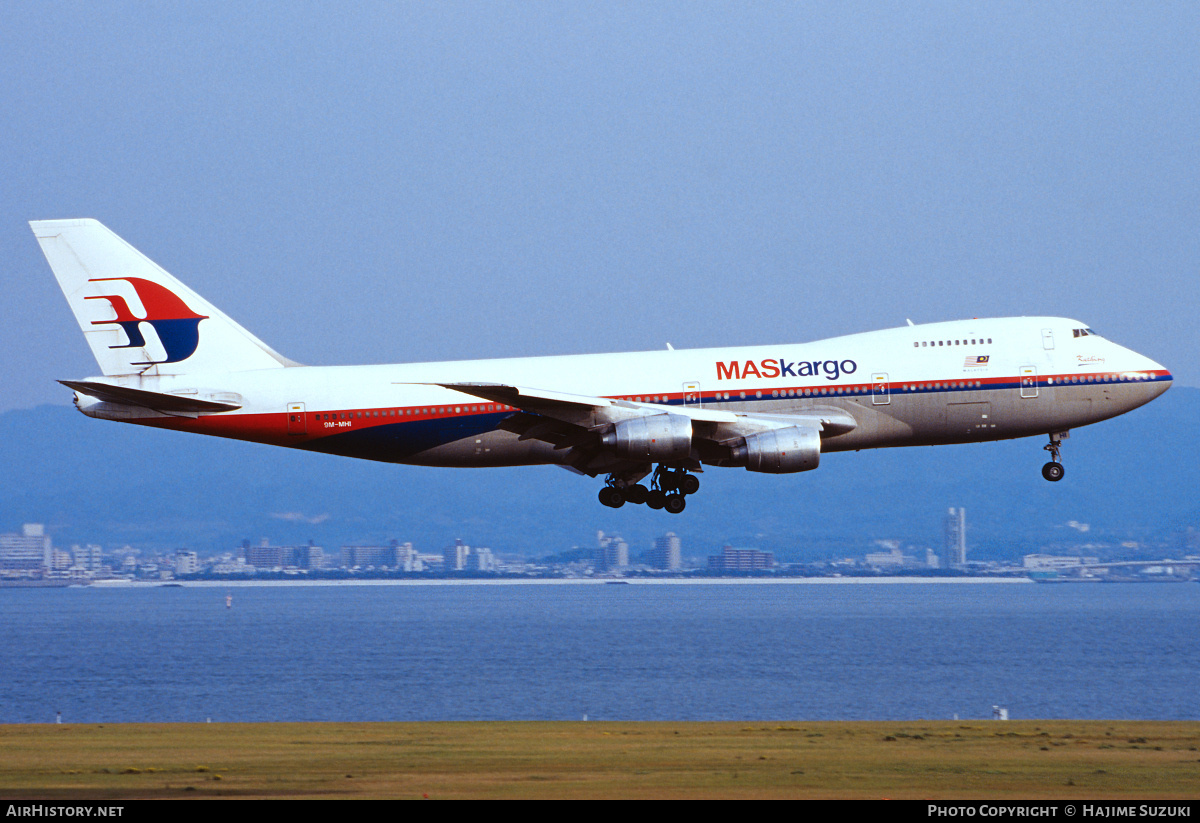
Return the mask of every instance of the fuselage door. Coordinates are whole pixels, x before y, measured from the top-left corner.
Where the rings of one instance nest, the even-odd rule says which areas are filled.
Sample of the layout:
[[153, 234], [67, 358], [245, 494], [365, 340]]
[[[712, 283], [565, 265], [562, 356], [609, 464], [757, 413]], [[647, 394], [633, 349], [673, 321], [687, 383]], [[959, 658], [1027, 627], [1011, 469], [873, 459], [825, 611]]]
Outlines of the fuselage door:
[[885, 405], [890, 404], [890, 390], [888, 373], [876, 373], [872, 375], [872, 401], [873, 405]]
[[685, 406], [701, 407], [701, 399], [700, 384], [697, 382], [687, 382], [683, 384], [683, 402]]
[[305, 407], [304, 403], [289, 403], [287, 407], [287, 414], [288, 422], [287, 427], [289, 435], [306, 435], [306, 420]]
[[1037, 370], [1035, 366], [1023, 366], [1019, 368], [1020, 380], [1020, 396], [1023, 398], [1036, 398], [1038, 395], [1038, 389]]
[[1044, 350], [1054, 350], [1055, 346], [1054, 344], [1053, 329], [1045, 328], [1041, 330], [1042, 338], [1042, 342]]

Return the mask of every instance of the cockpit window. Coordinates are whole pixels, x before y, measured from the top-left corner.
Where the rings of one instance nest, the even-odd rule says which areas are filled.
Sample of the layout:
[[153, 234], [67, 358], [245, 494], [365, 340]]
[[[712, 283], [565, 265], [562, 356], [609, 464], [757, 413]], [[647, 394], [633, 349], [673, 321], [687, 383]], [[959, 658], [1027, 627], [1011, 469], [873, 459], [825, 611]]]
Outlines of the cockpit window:
[[1089, 328], [1077, 328], [1073, 330], [1073, 336], [1076, 338], [1094, 335], [1098, 336], [1096, 332]]

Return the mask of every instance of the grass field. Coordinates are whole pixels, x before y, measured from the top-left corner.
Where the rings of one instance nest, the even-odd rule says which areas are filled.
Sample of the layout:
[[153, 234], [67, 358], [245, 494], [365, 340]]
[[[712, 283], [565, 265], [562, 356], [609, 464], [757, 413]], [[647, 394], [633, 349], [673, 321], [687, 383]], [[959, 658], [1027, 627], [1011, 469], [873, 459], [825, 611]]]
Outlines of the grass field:
[[0, 725], [0, 798], [57, 800], [159, 798], [730, 798], [1107, 799], [1130, 798], [1183, 799], [1200, 797], [1200, 723], [1074, 721], [938, 722], [702, 723], [591, 722], [362, 723]]

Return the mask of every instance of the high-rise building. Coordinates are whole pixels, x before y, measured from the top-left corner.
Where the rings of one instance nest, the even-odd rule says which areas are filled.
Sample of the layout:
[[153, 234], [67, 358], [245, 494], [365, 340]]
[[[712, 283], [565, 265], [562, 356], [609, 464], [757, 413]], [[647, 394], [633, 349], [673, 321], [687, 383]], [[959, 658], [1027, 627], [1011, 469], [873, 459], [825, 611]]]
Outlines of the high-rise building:
[[425, 566], [420, 556], [413, 546], [411, 542], [400, 543], [397, 541], [393, 541], [395, 552], [395, 567], [399, 570], [406, 572], [420, 572], [425, 570]]
[[453, 571], [461, 571], [467, 569], [468, 558], [471, 552], [471, 548], [460, 539], [456, 539], [454, 545], [446, 548], [443, 553], [444, 559], [444, 571], [448, 572]]
[[198, 555], [195, 551], [178, 550], [175, 555], [175, 572], [177, 575], [194, 574], [199, 571]]
[[952, 568], [966, 566], [966, 539], [965, 508], [958, 508], [950, 507], [944, 521], [944, 545], [943, 558], [945, 567]]
[[682, 567], [681, 550], [681, 539], [672, 532], [668, 533], [656, 539], [651, 558], [651, 564], [653, 568], [663, 570], [677, 570]]
[[594, 556], [597, 567], [603, 570], [609, 570], [627, 567], [629, 563], [628, 554], [628, 543], [618, 535], [608, 535], [602, 531], [598, 531], [597, 536], [598, 547]]
[[0, 534], [0, 570], [19, 570], [23, 571], [46, 570], [52, 567], [54, 556], [50, 537], [46, 535], [42, 524], [24, 524], [21, 534]]
[[472, 571], [488, 572], [495, 571], [496, 567], [495, 560], [490, 548], [484, 547], [478, 547], [472, 549], [471, 553], [468, 558], [467, 568]]
[[310, 540], [306, 545], [295, 547], [294, 551], [295, 555], [295, 565], [302, 569], [313, 570], [319, 570], [325, 565], [325, 558], [323, 547], [315, 545], [314, 541]]

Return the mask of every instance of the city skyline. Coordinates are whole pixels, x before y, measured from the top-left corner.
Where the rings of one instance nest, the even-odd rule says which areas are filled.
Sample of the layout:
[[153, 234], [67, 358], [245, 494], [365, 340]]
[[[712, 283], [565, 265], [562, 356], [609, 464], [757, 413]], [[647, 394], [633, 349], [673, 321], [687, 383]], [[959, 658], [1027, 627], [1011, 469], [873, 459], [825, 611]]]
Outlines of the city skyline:
[[[786, 576], [907, 575], [1017, 574], [1035, 579], [1131, 579], [1193, 579], [1200, 566], [1200, 529], [1189, 529], [1173, 558], [1134, 559], [1140, 546], [1101, 547], [1085, 542], [1063, 552], [1046, 551], [1022, 556], [1018, 564], [967, 559], [966, 512], [952, 506], [945, 516], [942, 552], [885, 538], [873, 541], [878, 551], [862, 553], [849, 546], [843, 556], [812, 562], [779, 561], [772, 552], [727, 544], [705, 558], [684, 552], [682, 539], [668, 531], [643, 552], [632, 556], [629, 544], [619, 534], [596, 531], [595, 545], [537, 557], [494, 554], [490, 548], [470, 545], [457, 538], [440, 550], [422, 552], [410, 542], [393, 539], [382, 545], [342, 545], [336, 550], [315, 544], [281, 545], [263, 537], [256, 543], [245, 539], [233, 550], [202, 553], [185, 548], [145, 551], [124, 546], [104, 550], [99, 544], [72, 545], [70, 551], [54, 546], [42, 523], [25, 523], [19, 533], [0, 533], [0, 585], [89, 583], [115, 580], [250, 579], [282, 575], [294, 580], [310, 577], [369, 578], [407, 576], [443, 578], [459, 576], [538, 577], [625, 577], [657, 572], [676, 576], [780, 573]], [[1084, 553], [1103, 549], [1093, 557]]]

